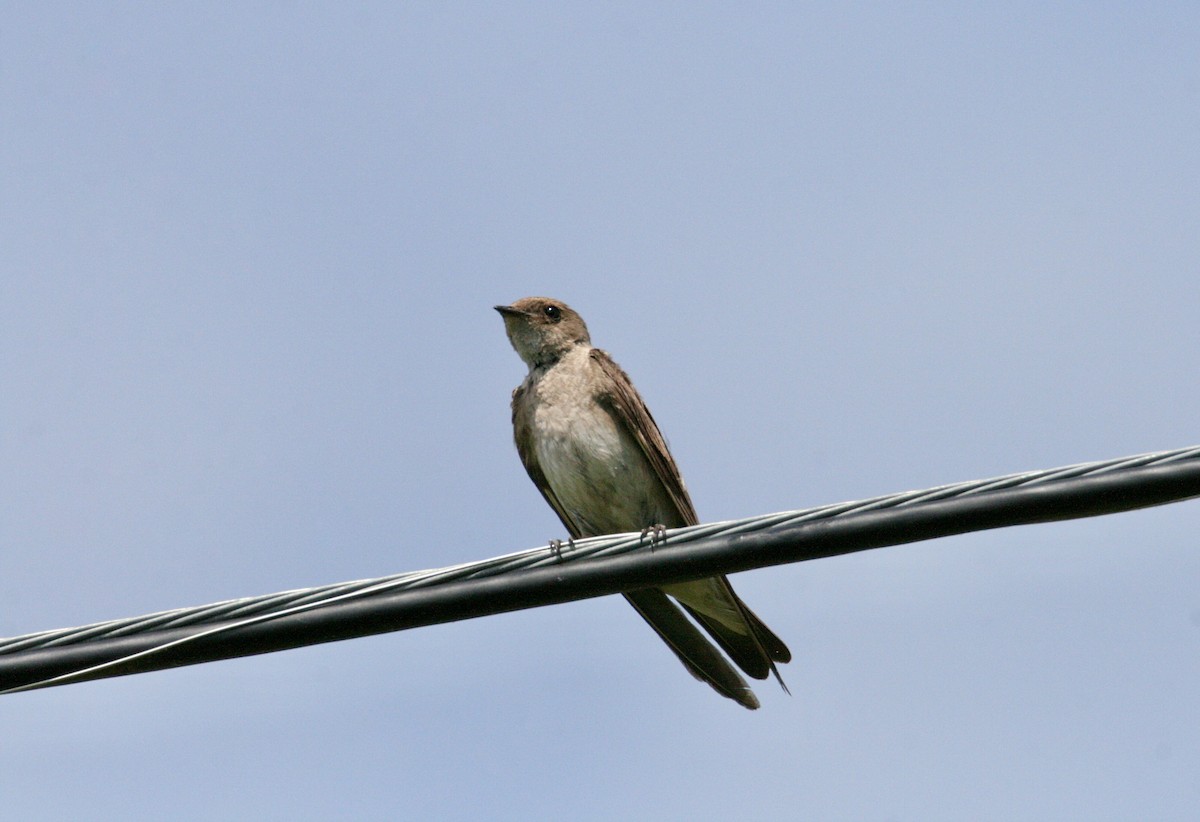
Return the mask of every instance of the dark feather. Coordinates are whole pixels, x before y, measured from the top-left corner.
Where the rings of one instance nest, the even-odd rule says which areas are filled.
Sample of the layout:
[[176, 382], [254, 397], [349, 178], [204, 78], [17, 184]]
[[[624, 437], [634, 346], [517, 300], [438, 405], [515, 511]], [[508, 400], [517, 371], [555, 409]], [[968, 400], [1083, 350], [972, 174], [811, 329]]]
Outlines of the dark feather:
[[624, 594], [627, 600], [673, 651], [692, 675], [708, 684], [719, 693], [752, 710], [760, 707], [757, 698], [741, 677], [660, 589], [644, 589]]

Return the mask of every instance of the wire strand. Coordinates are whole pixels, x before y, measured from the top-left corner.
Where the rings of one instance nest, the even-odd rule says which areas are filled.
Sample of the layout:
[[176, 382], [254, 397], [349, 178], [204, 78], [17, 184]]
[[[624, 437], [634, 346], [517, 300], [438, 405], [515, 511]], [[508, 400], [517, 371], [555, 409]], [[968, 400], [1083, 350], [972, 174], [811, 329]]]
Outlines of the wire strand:
[[459, 565], [227, 601], [0, 640], [0, 694], [271, 651], [594, 596], [764, 566], [799, 561], [974, 530], [1113, 513], [1200, 496], [1200, 446], [953, 484], [855, 501], [670, 530], [667, 548], [638, 552], [647, 542], [637, 533], [582, 539], [557, 552], [542, 547]]

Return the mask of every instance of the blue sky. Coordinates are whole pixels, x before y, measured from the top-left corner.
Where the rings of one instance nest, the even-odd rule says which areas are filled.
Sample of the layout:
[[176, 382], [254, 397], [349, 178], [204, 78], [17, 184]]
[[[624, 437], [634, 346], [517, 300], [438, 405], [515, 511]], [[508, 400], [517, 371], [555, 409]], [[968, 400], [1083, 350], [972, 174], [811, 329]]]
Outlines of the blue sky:
[[[1200, 11], [1193, 4], [809, 4], [63, 4], [10, 3], [0, 33], [0, 634], [7, 636], [249, 595], [457, 563], [542, 544], [563, 531], [523, 473], [510, 440], [508, 394], [524, 372], [490, 306], [539, 293], [569, 301], [638, 385], [670, 441], [703, 520], [724, 519], [1198, 443], [1200, 330]], [[618, 597], [0, 699], [0, 797], [14, 818], [864, 819], [1193, 819], [1200, 802], [1200, 559], [1195, 502], [1114, 517], [985, 533], [738, 575], [737, 589], [791, 646], [790, 698], [763, 682], [758, 713], [745, 712], [694, 682]]]

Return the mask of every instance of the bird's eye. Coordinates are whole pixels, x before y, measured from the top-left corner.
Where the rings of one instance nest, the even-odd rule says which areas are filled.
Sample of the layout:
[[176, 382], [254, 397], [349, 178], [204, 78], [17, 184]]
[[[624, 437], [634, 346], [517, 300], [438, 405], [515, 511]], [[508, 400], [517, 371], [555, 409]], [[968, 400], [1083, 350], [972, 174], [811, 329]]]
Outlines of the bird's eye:
[[554, 322], [558, 322], [561, 318], [561, 310], [556, 305], [548, 305], [544, 307], [543, 312], [547, 318]]

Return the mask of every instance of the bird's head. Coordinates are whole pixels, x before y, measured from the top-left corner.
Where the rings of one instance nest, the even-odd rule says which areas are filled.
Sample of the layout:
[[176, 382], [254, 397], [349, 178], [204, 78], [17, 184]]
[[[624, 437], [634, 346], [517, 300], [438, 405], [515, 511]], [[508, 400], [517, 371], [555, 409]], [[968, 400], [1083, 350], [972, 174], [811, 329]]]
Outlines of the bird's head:
[[547, 297], [527, 297], [508, 305], [494, 306], [503, 318], [508, 338], [521, 359], [531, 367], [536, 367], [553, 362], [578, 344], [590, 345], [589, 333], [581, 316], [563, 302]]

